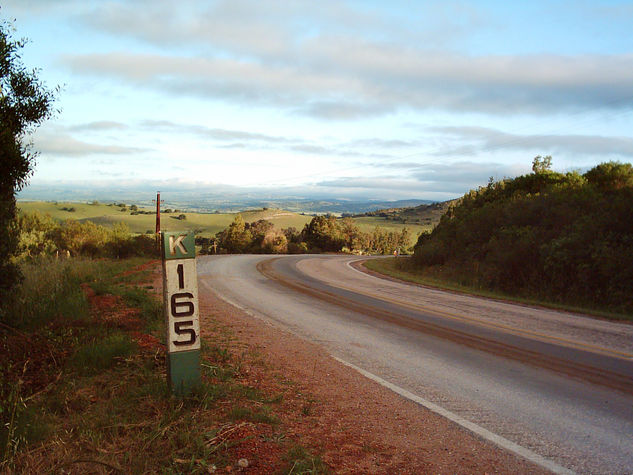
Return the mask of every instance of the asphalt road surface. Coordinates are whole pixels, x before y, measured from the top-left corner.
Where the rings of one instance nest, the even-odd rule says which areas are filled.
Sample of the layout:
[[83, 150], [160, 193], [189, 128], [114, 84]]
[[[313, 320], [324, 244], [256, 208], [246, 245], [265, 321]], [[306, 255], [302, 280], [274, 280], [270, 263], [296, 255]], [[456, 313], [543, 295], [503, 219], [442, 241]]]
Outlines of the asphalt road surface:
[[461, 295], [383, 279], [362, 273], [352, 264], [359, 258], [348, 256], [286, 256], [239, 255], [201, 257], [198, 261], [200, 292], [212, 291], [232, 304], [325, 347], [329, 353], [407, 396], [441, 412], [511, 450], [525, 454], [553, 471], [585, 473], [633, 473], [633, 325]]

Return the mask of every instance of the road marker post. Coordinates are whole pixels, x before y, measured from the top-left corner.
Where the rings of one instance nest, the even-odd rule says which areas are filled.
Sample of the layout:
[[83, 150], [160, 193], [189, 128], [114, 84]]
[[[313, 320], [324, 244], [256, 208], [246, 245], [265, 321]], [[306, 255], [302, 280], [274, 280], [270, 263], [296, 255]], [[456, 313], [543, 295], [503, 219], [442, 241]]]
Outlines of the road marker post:
[[161, 249], [163, 273], [163, 292], [166, 329], [167, 359], [167, 383], [172, 393], [178, 396], [185, 396], [190, 394], [194, 388], [200, 384], [200, 340], [197, 275], [195, 257], [195, 238], [193, 233], [173, 232], [161, 232]]

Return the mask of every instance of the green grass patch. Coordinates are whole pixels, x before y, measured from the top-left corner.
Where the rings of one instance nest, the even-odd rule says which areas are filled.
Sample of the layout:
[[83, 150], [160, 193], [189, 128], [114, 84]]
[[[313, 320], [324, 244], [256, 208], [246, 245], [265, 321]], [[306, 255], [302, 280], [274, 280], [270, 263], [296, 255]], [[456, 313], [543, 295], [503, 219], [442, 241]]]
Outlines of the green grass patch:
[[413, 267], [407, 258], [383, 258], [366, 260], [364, 264], [370, 270], [401, 280], [435, 288], [488, 298], [524, 304], [589, 315], [614, 320], [633, 320], [633, 315], [620, 314], [593, 308], [581, 307], [502, 293], [467, 284], [465, 278], [461, 283], [457, 279], [444, 276], [439, 276], [437, 272], [430, 275], [423, 270]]
[[271, 408], [265, 405], [256, 410], [246, 407], [240, 406], [236, 406], [232, 408], [228, 415], [229, 419], [235, 421], [243, 420], [258, 423], [263, 423], [273, 425], [278, 424], [279, 420], [272, 412]]
[[[51, 427], [47, 422], [40, 408], [27, 405], [25, 399], [21, 393], [21, 381], [10, 383], [10, 387], [5, 388], [9, 394], [2, 401], [1, 415], [3, 423], [0, 427], [0, 460], [9, 461], [18, 455], [20, 450], [30, 443], [35, 443], [43, 440], [51, 434]], [[0, 468], [4, 465], [0, 462]]]
[[83, 375], [90, 375], [111, 368], [123, 359], [131, 355], [134, 351], [136, 345], [127, 334], [119, 332], [92, 342], [79, 347], [69, 361], [69, 366]]
[[103, 276], [105, 277], [99, 280], [91, 283], [91, 287], [97, 295], [113, 295], [121, 297], [124, 304], [130, 307], [140, 309], [140, 317], [145, 322], [146, 330], [156, 330], [162, 321], [163, 315], [163, 311], [162, 302], [148, 291], [153, 286], [142, 285], [144, 286], [137, 285], [145, 282], [150, 275], [146, 272], [140, 272], [123, 275]]
[[327, 474], [331, 473], [329, 467], [317, 456], [313, 456], [308, 450], [301, 446], [295, 445], [289, 449], [284, 458], [287, 464], [277, 473], [286, 475], [315, 474]]
[[131, 262], [119, 261], [80, 259], [60, 260], [42, 258], [21, 265], [24, 281], [8, 296], [9, 302], [0, 308], [0, 321], [14, 328], [25, 329], [37, 328], [58, 317], [75, 320], [87, 320], [89, 310], [87, 301], [80, 286], [82, 282], [93, 283], [110, 279], [131, 266]]

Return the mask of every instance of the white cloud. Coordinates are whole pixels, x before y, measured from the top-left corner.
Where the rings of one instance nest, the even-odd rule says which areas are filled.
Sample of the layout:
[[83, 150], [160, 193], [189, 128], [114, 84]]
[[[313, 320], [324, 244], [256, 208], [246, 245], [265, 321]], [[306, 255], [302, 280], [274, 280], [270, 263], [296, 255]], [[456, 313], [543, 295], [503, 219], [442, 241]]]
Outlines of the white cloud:
[[76, 139], [66, 133], [60, 132], [53, 133], [49, 132], [37, 133], [34, 138], [34, 142], [37, 150], [46, 155], [75, 157], [99, 154], [112, 155], [124, 155], [144, 152], [148, 150], [142, 148], [90, 143]]
[[203, 138], [221, 141], [226, 141], [239, 140], [247, 142], [270, 143], [291, 143], [297, 141], [293, 139], [237, 130], [230, 130], [218, 128], [211, 128], [199, 125], [181, 124], [163, 120], [146, 120], [141, 123], [142, 128], [154, 131], [159, 130], [174, 133], [182, 133], [191, 134]]
[[546, 155], [559, 153], [580, 156], [624, 157], [630, 159], [633, 155], [633, 137], [616, 137], [593, 135], [546, 135], [542, 134], [524, 135], [512, 134], [493, 129], [478, 127], [438, 127], [431, 130], [451, 137], [453, 141], [459, 145], [442, 149], [435, 153], [439, 155], [454, 156], [475, 155], [484, 152], [503, 150], [530, 150]]
[[528, 167], [520, 165], [510, 165], [493, 162], [480, 163], [465, 161], [459, 161], [448, 164], [444, 163], [431, 163], [421, 164], [411, 163], [387, 164], [385, 168], [394, 170], [397, 166], [408, 169], [408, 177], [394, 174], [387, 174], [377, 177], [346, 177], [318, 182], [317, 186], [332, 189], [351, 189], [369, 196], [373, 193], [383, 196], [389, 193], [401, 195], [408, 193], [413, 196], [442, 196], [446, 199], [457, 197], [462, 195], [468, 191], [486, 185], [490, 177], [497, 179], [512, 177], [528, 172]]
[[90, 123], [79, 124], [72, 126], [68, 127], [68, 130], [77, 132], [90, 131], [122, 130], [128, 129], [130, 127], [127, 125], [119, 122], [111, 121], [95, 121]]
[[406, 109], [421, 110], [440, 109], [464, 112], [482, 112], [502, 115], [588, 108], [595, 109], [616, 109], [633, 105], [630, 85], [633, 81], [633, 55], [578, 57], [536, 56], [524, 57], [473, 57], [432, 54], [422, 51], [347, 41], [326, 40], [320, 39], [301, 63], [291, 65], [247, 59], [195, 57], [122, 53], [80, 55], [65, 57], [65, 63], [76, 73], [107, 76], [133, 84], [137, 87], [159, 90], [174, 95], [188, 95], [211, 99], [284, 108], [289, 111], [331, 119], [361, 118]]

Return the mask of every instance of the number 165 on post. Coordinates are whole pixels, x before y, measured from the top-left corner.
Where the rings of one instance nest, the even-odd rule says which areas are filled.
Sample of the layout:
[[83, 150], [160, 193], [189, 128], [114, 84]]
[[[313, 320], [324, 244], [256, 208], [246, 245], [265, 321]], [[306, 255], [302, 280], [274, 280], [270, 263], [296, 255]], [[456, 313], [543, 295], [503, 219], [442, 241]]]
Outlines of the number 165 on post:
[[196, 264], [194, 259], [166, 260], [165, 266], [167, 289], [165, 302], [166, 306], [168, 333], [167, 331], [169, 353], [200, 349], [199, 328], [199, 321]]

